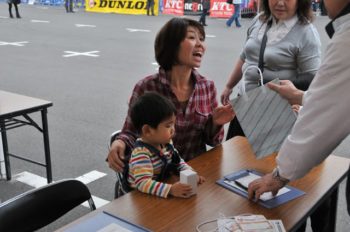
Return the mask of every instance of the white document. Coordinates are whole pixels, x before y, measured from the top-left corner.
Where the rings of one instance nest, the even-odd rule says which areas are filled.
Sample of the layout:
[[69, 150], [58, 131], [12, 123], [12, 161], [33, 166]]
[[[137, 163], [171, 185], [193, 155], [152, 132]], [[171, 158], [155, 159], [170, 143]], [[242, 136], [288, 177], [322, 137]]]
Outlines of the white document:
[[[224, 182], [230, 185], [243, 191], [247, 192], [246, 187], [247, 189], [251, 182], [261, 177], [262, 176], [257, 175], [253, 173], [249, 172], [249, 174], [240, 178], [236, 179], [235, 181], [225, 180]], [[260, 196], [260, 200], [265, 201], [269, 200], [273, 198], [281, 195], [290, 191], [291, 190], [283, 186], [283, 188], [279, 190], [276, 196], [273, 196], [271, 192], [267, 192], [263, 194]], [[243, 188], [235, 183], [235, 182], [239, 182], [241, 185], [245, 187], [245, 188]]]
[[113, 223], [110, 224], [104, 227], [97, 231], [98, 232], [133, 232], [117, 224]]
[[286, 231], [283, 224], [281, 220], [268, 220], [262, 215], [244, 215], [240, 216], [235, 216], [235, 218], [221, 218], [217, 219], [217, 230], [220, 232], [236, 232], [249, 231], [280, 232], [286, 232]]

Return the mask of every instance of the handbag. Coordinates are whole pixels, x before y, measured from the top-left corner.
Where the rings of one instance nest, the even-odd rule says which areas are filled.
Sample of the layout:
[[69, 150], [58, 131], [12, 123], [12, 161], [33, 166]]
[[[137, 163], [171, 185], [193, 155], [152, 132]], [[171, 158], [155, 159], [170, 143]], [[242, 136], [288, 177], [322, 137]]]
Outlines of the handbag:
[[233, 4], [233, 0], [226, 0], [226, 3], [229, 4]]
[[[296, 116], [293, 111], [287, 100], [283, 99], [279, 94], [263, 85], [263, 79], [261, 70], [256, 66], [249, 66], [244, 72], [242, 78], [242, 83], [241, 87], [242, 95], [230, 101], [233, 107], [240, 125], [252, 148], [257, 158], [262, 158], [273, 153], [278, 152], [284, 140], [290, 132], [296, 120]], [[247, 92], [245, 90], [245, 85], [244, 81], [246, 72], [252, 68], [257, 69], [260, 75], [260, 86]], [[276, 79], [271, 82], [279, 83], [279, 79]]]

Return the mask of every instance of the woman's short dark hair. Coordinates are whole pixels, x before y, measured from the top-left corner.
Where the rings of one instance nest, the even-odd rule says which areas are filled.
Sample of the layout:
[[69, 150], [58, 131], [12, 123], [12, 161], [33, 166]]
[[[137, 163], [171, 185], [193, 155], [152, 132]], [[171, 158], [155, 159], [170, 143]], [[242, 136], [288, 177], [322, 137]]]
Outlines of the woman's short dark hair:
[[136, 130], [140, 133], [143, 126], [147, 124], [153, 128], [157, 128], [160, 123], [173, 115], [176, 115], [176, 109], [172, 102], [168, 99], [161, 95], [155, 92], [148, 92], [137, 98], [137, 100], [131, 105], [131, 109], [130, 114], [131, 120]]
[[[296, 13], [298, 17], [298, 22], [301, 24], [306, 24], [313, 21], [314, 17], [312, 10], [312, 1], [310, 0], [297, 0], [297, 8]], [[263, 21], [267, 21], [271, 15], [271, 11], [269, 7], [269, 0], [262, 0], [262, 11], [264, 12], [261, 17], [261, 18]]]
[[174, 64], [178, 64], [178, 55], [181, 42], [185, 39], [187, 32], [188, 27], [191, 26], [198, 29], [204, 39], [205, 35], [204, 27], [197, 21], [187, 18], [173, 18], [167, 22], [161, 29], [158, 33], [156, 37], [154, 46], [155, 50], [155, 56], [156, 60], [161, 67], [166, 71], [170, 70]]

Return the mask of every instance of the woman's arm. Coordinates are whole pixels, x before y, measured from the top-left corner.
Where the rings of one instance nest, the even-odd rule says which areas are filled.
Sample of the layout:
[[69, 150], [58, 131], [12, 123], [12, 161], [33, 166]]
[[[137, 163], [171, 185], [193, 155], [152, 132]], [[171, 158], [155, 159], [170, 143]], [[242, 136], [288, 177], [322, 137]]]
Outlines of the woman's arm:
[[234, 68], [231, 74], [221, 95], [221, 102], [224, 106], [225, 105], [229, 103], [229, 96], [231, 95], [233, 87], [237, 85], [237, 83], [241, 80], [242, 76], [242, 67], [244, 63], [244, 59], [243, 61], [242, 58], [239, 58], [236, 63]]

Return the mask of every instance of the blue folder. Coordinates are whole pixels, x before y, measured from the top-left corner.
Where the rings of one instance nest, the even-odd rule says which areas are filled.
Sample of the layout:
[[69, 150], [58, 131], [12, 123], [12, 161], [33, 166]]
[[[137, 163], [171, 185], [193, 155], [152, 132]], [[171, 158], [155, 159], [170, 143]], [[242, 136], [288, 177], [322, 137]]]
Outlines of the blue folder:
[[[273, 208], [299, 197], [305, 194], [306, 193], [296, 188], [289, 186], [284, 186], [290, 190], [290, 191], [281, 195], [275, 197], [269, 200], [265, 201], [259, 200], [258, 203], [266, 208]], [[233, 181], [243, 177], [249, 174], [249, 173], [253, 173], [257, 175], [262, 176], [262, 174], [257, 172], [253, 170], [240, 170], [242, 171], [235, 172], [228, 175], [224, 176], [224, 178], [218, 180], [216, 183], [223, 187], [240, 195], [248, 199], [248, 195], [247, 191], [243, 191], [242, 189], [234, 187], [233, 186], [226, 183], [224, 182], [228, 180]]]
[[65, 230], [65, 232], [95, 232], [113, 223], [118, 225], [124, 228], [134, 232], [149, 232], [151, 231], [147, 229], [138, 225], [133, 224], [123, 219], [106, 212], [102, 212], [97, 214], [80, 223]]

